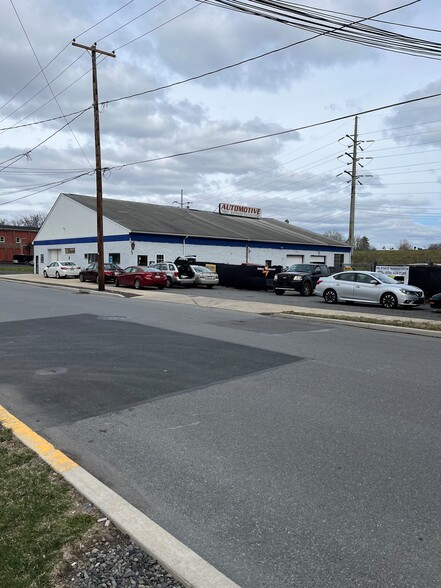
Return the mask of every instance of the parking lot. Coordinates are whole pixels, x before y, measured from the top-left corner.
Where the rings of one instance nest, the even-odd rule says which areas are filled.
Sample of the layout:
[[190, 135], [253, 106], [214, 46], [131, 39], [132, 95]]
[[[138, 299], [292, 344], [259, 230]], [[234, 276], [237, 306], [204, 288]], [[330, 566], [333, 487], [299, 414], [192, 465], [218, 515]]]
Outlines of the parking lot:
[[[283, 297], [277, 296], [271, 291], [244, 290], [219, 286], [209, 290], [203, 287], [189, 288], [182, 288], [178, 287], [168, 291], [183, 296], [199, 296], [212, 298], [227, 299], [279, 305], [296, 308], [331, 310], [335, 310], [348, 312], [372, 314], [385, 316], [413, 318], [417, 318], [427, 320], [441, 320], [441, 313], [436, 313], [430, 310], [428, 302], [419, 307], [411, 308], [400, 308], [393, 310], [389, 310], [376, 305], [348, 304], [343, 303], [334, 305], [326, 304], [321, 297], [314, 296], [304, 297], [297, 293], [286, 293]], [[114, 290], [112, 284], [108, 284], [107, 289]]]
[[[180, 298], [204, 298], [222, 301], [229, 300], [253, 304], [283, 306], [285, 310], [296, 309], [329, 311], [372, 315], [378, 316], [428, 320], [433, 321], [441, 321], [441, 314], [431, 311], [428, 301], [422, 306], [411, 308], [386, 309], [375, 305], [338, 303], [334, 305], [326, 304], [321, 297], [315, 296], [304, 297], [297, 293], [287, 293], [283, 296], [276, 296], [271, 290], [245, 290], [229, 287], [218, 286], [211, 289], [203, 287], [175, 287], [159, 291], [154, 288], [147, 288], [141, 291], [130, 288], [115, 287], [114, 283], [107, 283], [104, 291], [129, 296], [137, 296], [149, 292], [154, 293], [156, 299], [171, 300], [171, 296], [176, 302], [176, 296]], [[98, 289], [97, 285], [91, 282], [83, 283], [77, 278], [58, 279], [54, 278], [45, 278], [40, 275], [31, 274], [19, 275], [9, 274], [9, 278], [60, 287], [78, 288], [79, 291], [93, 291]]]

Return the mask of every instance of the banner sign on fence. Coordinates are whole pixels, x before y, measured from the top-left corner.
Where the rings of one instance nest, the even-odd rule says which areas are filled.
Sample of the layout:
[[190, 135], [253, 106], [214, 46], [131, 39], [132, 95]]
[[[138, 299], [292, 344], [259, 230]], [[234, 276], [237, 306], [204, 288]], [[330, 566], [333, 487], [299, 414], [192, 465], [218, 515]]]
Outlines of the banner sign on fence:
[[381, 273], [396, 279], [404, 283], [408, 284], [409, 274], [409, 266], [401, 265], [403, 266], [396, 266], [376, 265], [376, 272]]

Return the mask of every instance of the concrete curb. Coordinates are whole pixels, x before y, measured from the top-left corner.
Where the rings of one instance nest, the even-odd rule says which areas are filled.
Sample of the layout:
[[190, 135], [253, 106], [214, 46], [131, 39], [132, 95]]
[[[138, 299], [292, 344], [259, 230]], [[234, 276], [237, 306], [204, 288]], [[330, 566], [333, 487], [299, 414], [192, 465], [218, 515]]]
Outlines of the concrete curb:
[[14, 416], [0, 405], [0, 422], [7, 428], [11, 429], [16, 437], [25, 445], [36, 453], [80, 493], [109, 519], [187, 588], [239, 588], [239, 586], [225, 576], [210, 564], [97, 479]]
[[[402, 326], [383, 323], [373, 323], [350, 320], [345, 318], [305, 315], [289, 312], [283, 312], [279, 313], [275, 313], [274, 316], [287, 319], [294, 318], [301, 318], [304, 320], [331, 322], [338, 325], [375, 330], [416, 335], [437, 338], [441, 338], [441, 331], [437, 331], [428, 329], [406, 326]], [[428, 322], [422, 321], [425, 325]]]

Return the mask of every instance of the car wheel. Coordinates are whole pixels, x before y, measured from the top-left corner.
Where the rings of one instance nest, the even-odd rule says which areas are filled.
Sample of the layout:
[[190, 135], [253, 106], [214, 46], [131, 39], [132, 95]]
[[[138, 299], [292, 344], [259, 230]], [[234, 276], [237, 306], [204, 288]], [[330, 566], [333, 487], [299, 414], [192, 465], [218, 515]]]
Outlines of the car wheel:
[[98, 284], [99, 282], [99, 276], [97, 275], [95, 279], [95, 283]]
[[302, 285], [301, 294], [303, 296], [311, 296], [312, 292], [312, 286], [309, 282], [305, 282], [303, 286]]
[[332, 289], [327, 289], [323, 294], [323, 298], [325, 302], [329, 304], [333, 304], [337, 302], [337, 293]]
[[383, 307], [389, 309], [393, 309], [397, 307], [398, 305], [397, 297], [393, 293], [389, 292], [388, 292], [382, 295], [380, 302]]
[[79, 276], [79, 280], [82, 282], [86, 281], [85, 280], [85, 278], [83, 274], [80, 274]]
[[141, 281], [139, 279], [135, 279], [134, 284], [134, 288], [137, 289], [142, 289]]
[[44, 278], [48, 278], [48, 275], [46, 271], [44, 271], [43, 274]]
[[274, 291], [276, 295], [280, 295], [278, 296], [284, 295], [285, 291], [281, 289], [275, 289]]
[[167, 276], [167, 283], [165, 287], [167, 288], [171, 288], [173, 283], [172, 278], [169, 276]]
[[56, 273], [56, 278], [58, 279], [62, 278], [61, 277], [58, 271]]

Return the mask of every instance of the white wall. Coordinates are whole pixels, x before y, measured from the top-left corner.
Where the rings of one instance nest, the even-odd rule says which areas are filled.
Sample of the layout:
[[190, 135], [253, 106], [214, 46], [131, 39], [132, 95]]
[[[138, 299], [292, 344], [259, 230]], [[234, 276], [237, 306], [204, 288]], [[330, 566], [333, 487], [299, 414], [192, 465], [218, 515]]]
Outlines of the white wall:
[[[148, 255], [148, 261], [156, 262], [156, 255], [164, 255], [165, 261], [174, 261], [179, 255], [193, 256], [202, 261], [211, 261], [219, 263], [241, 264], [246, 263], [264, 264], [266, 260], [271, 260], [273, 265], [290, 265], [293, 254], [302, 258], [304, 263], [316, 262], [318, 256], [323, 256], [327, 265], [334, 265], [334, 252], [314, 250], [308, 251], [299, 249], [275, 248], [248, 248], [248, 257], [246, 246], [237, 247], [201, 245], [182, 244], [172, 243], [159, 243], [137, 242], [132, 255], [129, 246], [126, 250], [128, 257], [121, 255], [121, 265], [129, 265], [135, 263], [138, 255]], [[344, 263], [349, 263], [349, 253], [346, 253]], [[110, 246], [106, 243], [105, 250], [109, 250]]]
[[[79, 203], [61, 194], [60, 194], [38, 234], [36, 240], [59, 239], [85, 237], [89, 237], [97, 234], [97, 216], [95, 212]], [[103, 221], [103, 230], [105, 235], [113, 235], [128, 234], [128, 230], [123, 226], [104, 218]]]
[[[199, 245], [185, 245], [185, 252], [182, 244], [168, 243], [153, 243], [137, 241], [133, 252], [129, 241], [118, 241], [109, 243], [104, 241], [104, 258], [107, 263], [110, 253], [120, 253], [120, 265], [124, 267], [137, 264], [138, 255], [148, 255], [148, 263], [157, 261], [157, 255], [163, 255], [166, 261], [174, 261], [178, 256], [187, 255], [194, 255], [198, 260], [222, 263], [239, 264], [247, 262], [247, 256], [246, 247], [231, 247]], [[334, 252], [308, 251], [296, 249], [290, 249], [268, 248], [263, 249], [259, 248], [250, 248], [248, 252], [248, 263], [264, 264], [266, 260], [271, 260], [272, 264], [285, 266], [291, 264], [293, 255], [302, 257], [304, 263], [317, 262], [317, 255], [324, 256], [327, 265], [334, 265]], [[78, 264], [82, 267], [87, 267], [87, 254], [98, 252], [96, 243], [63, 243], [54, 245], [35, 246], [35, 255], [44, 255], [44, 263], [39, 265], [39, 273], [42, 273], [43, 267], [56, 258], [49, 254], [51, 250], [59, 250], [58, 259], [68, 259]], [[66, 248], [75, 249], [75, 253], [69, 254], [65, 253]], [[347, 253], [345, 263], [349, 263], [349, 257]]]

